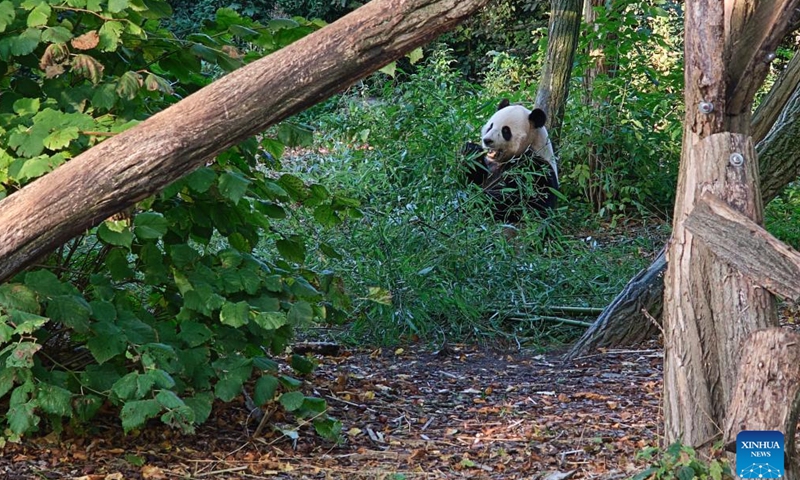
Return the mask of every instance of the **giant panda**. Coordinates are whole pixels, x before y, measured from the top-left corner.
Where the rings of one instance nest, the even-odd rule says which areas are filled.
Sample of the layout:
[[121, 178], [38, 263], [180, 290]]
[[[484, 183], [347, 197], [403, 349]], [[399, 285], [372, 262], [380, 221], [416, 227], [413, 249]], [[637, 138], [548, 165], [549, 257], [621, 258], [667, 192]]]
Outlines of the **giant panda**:
[[[556, 206], [556, 191], [559, 187], [557, 163], [545, 125], [547, 117], [541, 109], [530, 110], [520, 105], [511, 105], [508, 99], [502, 99], [497, 110], [481, 129], [481, 144], [467, 143], [462, 152], [467, 158], [467, 180], [483, 188], [492, 203], [493, 214], [496, 220], [508, 223], [518, 223], [522, 217], [526, 206], [544, 215]], [[519, 183], [530, 178], [531, 185]], [[519, 175], [527, 171], [531, 175]]]

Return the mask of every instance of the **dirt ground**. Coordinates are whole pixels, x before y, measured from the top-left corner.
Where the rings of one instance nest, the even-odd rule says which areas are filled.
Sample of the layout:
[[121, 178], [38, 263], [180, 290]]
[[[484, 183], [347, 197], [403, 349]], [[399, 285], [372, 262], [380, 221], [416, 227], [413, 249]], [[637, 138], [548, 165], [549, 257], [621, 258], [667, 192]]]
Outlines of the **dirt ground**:
[[487, 349], [457, 345], [440, 352], [407, 349], [344, 352], [334, 357], [317, 357], [321, 364], [305, 392], [327, 399], [331, 415], [343, 422], [342, 439], [339, 445], [320, 439], [309, 425], [293, 430], [296, 421], [277, 412], [271, 418], [278, 427], [253, 438], [258, 422], [241, 399], [216, 406], [211, 419], [192, 436], [183, 435], [154, 421], [143, 430], [124, 436], [118, 419], [111, 415], [101, 416], [88, 432], [68, 430], [59, 437], [52, 435], [5, 446], [0, 464], [0, 476], [8, 479], [61, 478], [106, 479], [240, 478], [313, 479], [400, 479], [435, 478], [506, 479], [626, 478], [646, 467], [635, 455], [644, 447], [657, 445], [661, 421], [660, 406], [662, 353], [658, 348], [610, 351], [563, 364], [558, 354], [540, 355], [522, 352], [509, 354]]

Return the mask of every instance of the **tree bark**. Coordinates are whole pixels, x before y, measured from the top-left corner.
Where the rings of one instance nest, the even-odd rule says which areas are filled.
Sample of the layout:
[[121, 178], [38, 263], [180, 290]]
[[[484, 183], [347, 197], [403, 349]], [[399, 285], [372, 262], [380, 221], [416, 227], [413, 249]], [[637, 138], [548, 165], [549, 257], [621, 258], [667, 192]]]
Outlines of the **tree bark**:
[[789, 65], [755, 113], [754, 117], [753, 130], [763, 136], [755, 135], [759, 157], [759, 167], [762, 186], [762, 194], [765, 204], [774, 199], [787, 184], [800, 176], [800, 113], [800, 51], [797, 51]]
[[581, 21], [582, 0], [551, 0], [551, 14], [549, 22], [548, 44], [545, 62], [538, 88], [535, 104], [546, 112], [548, 117], [547, 124], [548, 133], [555, 146], [559, 144], [560, 133], [569, 91], [569, 83], [574, 61]]
[[[767, 138], [754, 135], [757, 146], [763, 203], [767, 203], [800, 175], [800, 118], [800, 77], [795, 73], [800, 62], [800, 54], [796, 53], [790, 65], [755, 112], [751, 126], [753, 133], [759, 132]], [[641, 308], [630, 308], [636, 305], [655, 305], [647, 310], [655, 319], [660, 320], [660, 303], [653, 303], [651, 298], [663, 296], [663, 274], [666, 268], [666, 257], [663, 249], [650, 266], [637, 275], [604, 310], [595, 323], [572, 347], [565, 357], [569, 360], [588, 353], [598, 348], [614, 348], [637, 344], [644, 338], [650, 338], [659, 331], [642, 312]], [[779, 112], [778, 116], [769, 115], [770, 110]], [[765, 125], [771, 121], [775, 121], [774, 125]]]
[[739, 270], [761, 287], [776, 295], [795, 300], [800, 299], [800, 254], [768, 233], [756, 223], [710, 193], [706, 192], [701, 195], [695, 207], [685, 221], [686, 228], [706, 245], [714, 254]]
[[724, 428], [724, 445], [735, 444], [737, 434], [744, 430], [778, 430], [784, 433], [787, 479], [799, 479], [800, 470], [795, 449], [795, 435], [800, 407], [800, 335], [781, 328], [773, 328], [753, 333], [743, 345], [739, 370], [740, 374], [732, 398], [727, 421]]
[[685, 222], [702, 192], [710, 192], [760, 225], [763, 217], [757, 158], [750, 134], [750, 124], [753, 98], [767, 74], [766, 52], [773, 52], [787, 31], [789, 19], [799, 0], [728, 0], [724, 3], [714, 0], [698, 0], [686, 3], [685, 24], [685, 113], [682, 156], [671, 239], [667, 254], [664, 305], [664, 394], [665, 444], [679, 442], [692, 446], [704, 445], [721, 432], [734, 389], [741, 343], [754, 331], [778, 325], [772, 296], [753, 281], [715, 255], [686, 229]]
[[172, 182], [208, 161], [222, 151], [282, 120], [332, 95], [375, 70], [433, 39], [440, 33], [454, 26], [486, 4], [488, 0], [374, 0], [341, 19], [285, 48], [228, 75], [127, 131], [105, 141], [0, 202], [0, 281], [4, 281], [47, 252], [113, 214], [159, 191]]

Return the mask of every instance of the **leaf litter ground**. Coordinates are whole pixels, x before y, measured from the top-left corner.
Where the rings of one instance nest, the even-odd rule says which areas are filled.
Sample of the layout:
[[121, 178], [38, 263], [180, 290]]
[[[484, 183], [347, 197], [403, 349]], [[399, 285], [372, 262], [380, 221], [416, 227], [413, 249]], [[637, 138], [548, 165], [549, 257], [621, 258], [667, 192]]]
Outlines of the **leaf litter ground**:
[[454, 478], [508, 479], [627, 478], [646, 466], [635, 454], [645, 447], [657, 445], [661, 421], [660, 407], [662, 354], [658, 349], [609, 351], [564, 364], [558, 354], [505, 353], [468, 346], [457, 346], [438, 352], [404, 350], [347, 352], [337, 357], [317, 357], [320, 364], [305, 393], [326, 398], [332, 415], [343, 423], [342, 441], [338, 446], [315, 435], [310, 425], [291, 431], [295, 421], [275, 411], [270, 418], [277, 427], [252, 438], [259, 422], [241, 400], [215, 406], [213, 417], [192, 436], [183, 435], [155, 422], [140, 431], [124, 436], [118, 420], [111, 414], [96, 419], [90, 432], [67, 431], [60, 436], [51, 435], [5, 446], [0, 466], [0, 476], [9, 480], [35, 478], [80, 478], [89, 480], [198, 478], [379, 479]]

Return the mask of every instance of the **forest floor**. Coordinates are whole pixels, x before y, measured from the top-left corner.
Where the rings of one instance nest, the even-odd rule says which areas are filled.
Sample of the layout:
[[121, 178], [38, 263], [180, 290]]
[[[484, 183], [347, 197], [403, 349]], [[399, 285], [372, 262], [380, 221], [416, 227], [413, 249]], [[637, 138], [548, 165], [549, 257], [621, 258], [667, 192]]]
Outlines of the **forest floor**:
[[557, 353], [541, 355], [529, 352], [505, 353], [491, 349], [456, 345], [439, 352], [406, 349], [344, 352], [334, 357], [319, 357], [320, 364], [306, 393], [327, 399], [331, 415], [343, 423], [342, 440], [338, 445], [319, 438], [308, 425], [293, 433], [288, 429], [295, 421], [273, 414], [273, 423], [285, 426], [251, 438], [258, 424], [241, 399], [216, 406], [211, 418], [193, 436], [183, 435], [154, 421], [141, 431], [123, 435], [119, 420], [109, 414], [96, 420], [93, 433], [69, 431], [5, 446], [0, 463], [0, 477], [11, 480], [79, 478], [89, 480], [202, 478], [335, 479], [533, 479], [564, 480], [568, 478], [610, 479], [627, 478], [647, 467], [636, 455], [645, 447], [657, 445], [662, 420], [660, 411], [662, 354], [655, 344], [652, 349], [609, 351], [565, 363]]

